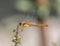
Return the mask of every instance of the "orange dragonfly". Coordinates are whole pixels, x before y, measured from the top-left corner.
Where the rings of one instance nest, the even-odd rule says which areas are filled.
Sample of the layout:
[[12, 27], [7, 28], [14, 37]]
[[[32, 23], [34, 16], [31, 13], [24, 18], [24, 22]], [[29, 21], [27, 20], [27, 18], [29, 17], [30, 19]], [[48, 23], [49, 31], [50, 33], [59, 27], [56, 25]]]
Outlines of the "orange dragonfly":
[[33, 24], [29, 22], [20, 22], [19, 25], [20, 27], [21, 25], [25, 27], [34, 26], [49, 26], [46, 24]]
[[49, 25], [45, 24], [33, 24], [29, 22], [20, 22], [19, 25], [21, 27], [21, 31], [23, 31], [23, 28], [26, 27], [35, 26], [39, 26], [39, 27], [43, 26], [46, 27]]

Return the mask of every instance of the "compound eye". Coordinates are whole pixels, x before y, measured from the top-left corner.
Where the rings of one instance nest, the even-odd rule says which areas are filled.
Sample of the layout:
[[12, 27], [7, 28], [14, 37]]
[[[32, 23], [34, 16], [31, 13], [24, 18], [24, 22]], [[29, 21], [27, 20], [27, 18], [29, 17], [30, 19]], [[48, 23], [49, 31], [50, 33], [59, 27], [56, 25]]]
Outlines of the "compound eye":
[[21, 26], [22, 24], [20, 21], [19, 25]]

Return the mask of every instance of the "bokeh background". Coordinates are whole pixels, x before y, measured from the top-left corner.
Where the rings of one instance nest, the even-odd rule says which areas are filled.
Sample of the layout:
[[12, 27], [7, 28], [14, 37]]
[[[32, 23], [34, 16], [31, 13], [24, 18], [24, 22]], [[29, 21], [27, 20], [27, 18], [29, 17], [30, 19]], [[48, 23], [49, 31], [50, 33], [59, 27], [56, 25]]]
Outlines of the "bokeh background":
[[28, 21], [35, 24], [41, 23], [45, 23], [48, 24], [48, 27], [37, 27], [31, 26], [33, 27], [27, 27], [23, 29], [25, 30], [21, 33], [22, 37], [22, 46], [60, 46], [60, 0], [0, 0], [0, 46], [14, 46], [14, 42], [13, 44], [12, 40], [15, 33], [14, 34], [13, 29], [16, 29], [17, 24], [20, 22]]

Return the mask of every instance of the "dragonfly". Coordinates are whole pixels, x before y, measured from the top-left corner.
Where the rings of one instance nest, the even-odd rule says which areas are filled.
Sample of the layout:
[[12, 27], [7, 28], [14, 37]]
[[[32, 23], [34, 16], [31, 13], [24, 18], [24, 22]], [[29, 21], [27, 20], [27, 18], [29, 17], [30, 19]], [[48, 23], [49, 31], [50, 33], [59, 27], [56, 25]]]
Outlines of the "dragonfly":
[[19, 25], [21, 27], [21, 31], [23, 31], [23, 28], [26, 27], [37, 26], [41, 27], [42, 26], [47, 27], [49, 25], [47, 24], [34, 24], [30, 22], [20, 22]]

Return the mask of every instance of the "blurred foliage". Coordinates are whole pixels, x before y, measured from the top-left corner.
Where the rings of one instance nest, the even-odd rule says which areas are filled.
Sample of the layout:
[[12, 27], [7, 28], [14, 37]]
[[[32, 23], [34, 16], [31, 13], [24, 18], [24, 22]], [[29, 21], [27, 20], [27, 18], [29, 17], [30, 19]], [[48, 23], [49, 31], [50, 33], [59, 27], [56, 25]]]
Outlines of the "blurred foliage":
[[16, 4], [16, 8], [18, 11], [22, 11], [26, 12], [27, 11], [31, 11], [32, 10], [34, 6], [33, 1], [27, 0], [17, 0]]
[[[47, 17], [51, 14], [53, 14], [53, 15], [57, 14], [56, 17], [57, 15], [60, 16], [60, 0], [45, 0], [41, 0], [42, 2], [43, 3], [39, 2], [39, 0], [17, 0], [16, 5], [16, 9], [19, 11], [27, 12], [32, 11], [35, 7], [36, 9], [35, 10], [37, 14], [37, 16], [40, 16], [38, 17], [42, 19]], [[45, 1], [45, 3], [43, 2]], [[50, 14], [50, 12], [51, 12], [51, 13]]]

